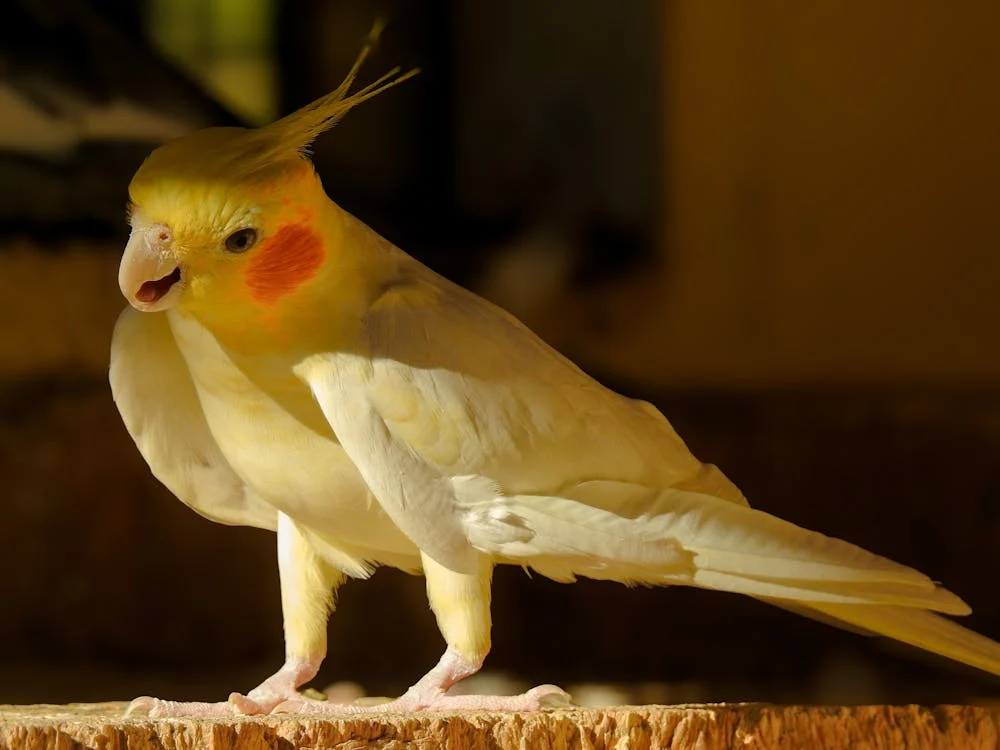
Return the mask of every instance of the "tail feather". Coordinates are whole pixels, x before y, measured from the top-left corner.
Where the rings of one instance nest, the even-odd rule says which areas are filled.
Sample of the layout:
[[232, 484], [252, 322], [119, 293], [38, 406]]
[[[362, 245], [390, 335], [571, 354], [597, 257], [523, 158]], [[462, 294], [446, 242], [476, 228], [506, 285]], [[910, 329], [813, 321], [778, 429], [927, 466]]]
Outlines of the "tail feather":
[[[466, 528], [473, 545], [503, 561], [532, 568], [554, 580], [571, 581], [577, 575], [629, 583], [697, 586], [749, 595], [847, 629], [883, 635], [1000, 675], [1000, 644], [933, 613], [968, 614], [970, 609], [961, 599], [917, 571], [843, 541], [808, 530], [740, 504], [685, 490], [657, 490], [616, 482], [586, 482], [564, 491], [561, 496], [501, 496], [466, 504]], [[611, 511], [619, 497], [621, 513]]]
[[793, 600], [811, 606], [821, 604], [867, 605], [879, 603], [933, 610], [950, 614], [963, 615], [971, 611], [967, 604], [947, 589], [933, 584], [928, 587], [906, 586], [894, 583], [884, 584], [858, 584], [839, 582], [831, 584], [827, 581], [799, 580], [778, 580], [757, 578], [726, 572], [700, 569], [695, 571], [690, 582], [677, 582], [704, 588], [743, 594], [757, 598]]
[[[566, 491], [565, 496], [503, 495], [487, 502], [469, 503], [465, 523], [472, 543], [484, 551], [514, 563], [528, 565], [545, 575], [557, 568], [556, 580], [571, 579], [573, 573], [590, 577], [657, 584], [691, 585], [765, 597], [848, 603], [878, 603], [925, 607], [958, 615], [969, 612], [966, 604], [919, 572], [844, 541], [813, 532], [763, 512], [714, 497], [684, 490], [656, 490], [619, 482], [585, 482]], [[617, 496], [630, 515], [611, 512], [608, 494]]]
[[848, 629], [860, 629], [891, 638], [1000, 676], [1000, 644], [937, 614], [923, 610], [896, 606], [828, 604], [810, 602], [809, 608], [846, 625]]
[[783, 609], [796, 615], [816, 621], [828, 626], [847, 631], [867, 637], [877, 637], [879, 633], [852, 624], [814, 609], [806, 604], [787, 600], [764, 597], [755, 597], [761, 601]]

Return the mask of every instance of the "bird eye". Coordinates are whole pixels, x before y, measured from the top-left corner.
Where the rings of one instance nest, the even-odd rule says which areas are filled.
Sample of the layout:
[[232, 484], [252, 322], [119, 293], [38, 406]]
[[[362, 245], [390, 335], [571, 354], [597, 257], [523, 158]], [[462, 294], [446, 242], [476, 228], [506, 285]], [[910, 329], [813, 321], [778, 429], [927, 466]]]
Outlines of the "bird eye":
[[256, 230], [252, 228], [244, 228], [234, 232], [226, 238], [225, 243], [226, 250], [232, 253], [242, 253], [247, 251], [256, 243], [258, 235]]

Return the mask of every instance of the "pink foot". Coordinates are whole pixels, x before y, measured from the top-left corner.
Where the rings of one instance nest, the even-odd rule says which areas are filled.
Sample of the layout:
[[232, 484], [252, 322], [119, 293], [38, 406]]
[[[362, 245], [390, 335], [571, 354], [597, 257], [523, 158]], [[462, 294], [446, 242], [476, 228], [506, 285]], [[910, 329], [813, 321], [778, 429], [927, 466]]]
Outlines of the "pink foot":
[[166, 701], [144, 696], [132, 701], [126, 711], [126, 716], [145, 715], [151, 718], [178, 718], [182, 717], [209, 718], [266, 714], [281, 703], [302, 699], [296, 689], [314, 677], [317, 672], [321, 659], [312, 660], [289, 658], [280, 670], [245, 695], [233, 692], [229, 697], [229, 701], [216, 703]]
[[471, 662], [457, 652], [449, 648], [435, 667], [398, 699], [374, 704], [370, 702], [339, 705], [324, 701], [314, 701], [297, 696], [276, 706], [273, 712], [304, 713], [359, 713], [376, 712], [381, 713], [426, 710], [441, 710], [532, 711], [552, 707], [563, 707], [571, 705], [570, 696], [558, 687], [551, 685], [540, 686], [520, 695], [512, 696], [447, 695], [447, 690], [453, 685], [478, 671], [480, 663]]
[[301, 697], [296, 689], [315, 677], [321, 663], [322, 658], [306, 659], [290, 657], [278, 671], [244, 696], [235, 692], [229, 695], [229, 703], [235, 707], [238, 713], [249, 715], [270, 713], [278, 704]]
[[151, 718], [180, 718], [184, 717], [199, 718], [216, 718], [237, 716], [239, 712], [232, 703], [181, 702], [169, 701], [146, 696], [142, 696], [131, 701], [125, 712], [125, 717], [144, 716]]
[[390, 713], [417, 711], [445, 711], [468, 710], [514, 712], [527, 712], [550, 708], [568, 707], [572, 705], [570, 697], [566, 692], [554, 685], [542, 685], [522, 694], [513, 696], [462, 695], [422, 695], [412, 690], [397, 699], [383, 703], [363, 705], [358, 703], [343, 705], [301, 698], [289, 700], [277, 706], [272, 713], [323, 714]]

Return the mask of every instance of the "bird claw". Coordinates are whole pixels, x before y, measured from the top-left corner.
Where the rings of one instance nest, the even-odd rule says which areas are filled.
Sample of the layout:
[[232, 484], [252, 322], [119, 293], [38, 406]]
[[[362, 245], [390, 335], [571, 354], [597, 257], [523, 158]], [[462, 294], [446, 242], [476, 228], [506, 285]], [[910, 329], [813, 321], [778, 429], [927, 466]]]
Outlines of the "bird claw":
[[203, 702], [180, 702], [163, 700], [147, 696], [138, 697], [130, 703], [125, 712], [125, 717], [170, 718], [223, 718], [227, 717], [263, 715], [274, 712], [276, 706], [287, 702], [316, 703], [325, 703], [325, 695], [315, 690], [307, 689], [304, 696], [292, 690], [290, 693], [275, 689], [260, 690], [259, 688], [246, 695], [235, 692], [230, 694], [228, 701], [215, 703]]
[[[229, 695], [228, 705], [232, 706], [237, 714], [248, 715], [257, 715], [269, 713], [273, 708], [273, 704], [269, 705], [263, 704], [241, 693], [234, 692]], [[222, 706], [227, 704], [218, 704]]]
[[573, 707], [572, 697], [569, 693], [555, 685], [547, 684], [538, 686], [529, 691], [524, 695], [528, 696], [534, 694], [532, 697], [538, 700], [538, 709], [564, 709]]
[[398, 699], [399, 708], [387, 706], [385, 710], [430, 710], [439, 711], [462, 710], [472, 710], [496, 712], [531, 712], [548, 709], [567, 708], [573, 705], [569, 694], [555, 685], [546, 684], [538, 686], [522, 694], [511, 696], [479, 695], [440, 695], [424, 701], [418, 693], [408, 700], [408, 694]]
[[142, 696], [131, 701], [125, 712], [125, 717], [130, 718], [144, 717], [153, 719], [160, 718], [179, 718], [183, 717], [200, 718], [219, 718], [237, 716], [240, 712], [234, 704], [228, 703], [184, 702], [168, 701], [146, 696]]
[[157, 699], [147, 696], [141, 696], [132, 700], [126, 708], [124, 715], [126, 718], [139, 717], [148, 717], [152, 715]]

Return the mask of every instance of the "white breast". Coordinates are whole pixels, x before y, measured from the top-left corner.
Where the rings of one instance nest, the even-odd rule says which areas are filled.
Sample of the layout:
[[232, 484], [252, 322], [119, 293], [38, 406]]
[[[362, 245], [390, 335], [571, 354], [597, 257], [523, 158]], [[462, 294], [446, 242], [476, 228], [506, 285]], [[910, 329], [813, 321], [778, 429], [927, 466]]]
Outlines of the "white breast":
[[[325, 542], [365, 554], [366, 559], [393, 564], [398, 556], [413, 557], [415, 548], [385, 515], [326, 424], [317, 419], [311, 427], [280, 404], [273, 393], [269, 394], [240, 369], [208, 330], [191, 317], [171, 310], [168, 316], [177, 344], [187, 363], [212, 434], [231, 467], [261, 498], [323, 538]], [[268, 364], [273, 369], [287, 366], [288, 388], [306, 388], [290, 371], [294, 362]], [[304, 395], [296, 393], [292, 396], [311, 405]]]

